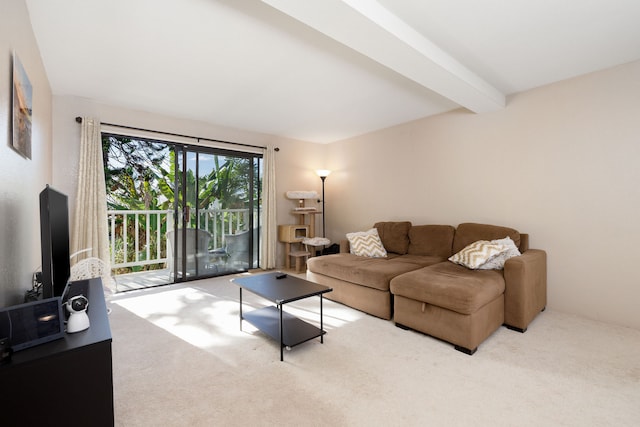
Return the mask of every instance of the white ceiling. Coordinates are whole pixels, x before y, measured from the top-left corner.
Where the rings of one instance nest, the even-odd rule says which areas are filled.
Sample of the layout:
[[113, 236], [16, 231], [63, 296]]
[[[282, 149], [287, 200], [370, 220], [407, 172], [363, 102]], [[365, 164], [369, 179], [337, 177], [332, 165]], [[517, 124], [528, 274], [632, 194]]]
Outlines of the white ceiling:
[[331, 142], [461, 107], [479, 114], [504, 108], [507, 95], [564, 79], [640, 59], [640, 0], [627, 0], [203, 0], [26, 0], [34, 31], [54, 95], [80, 96], [112, 105], [315, 142]]

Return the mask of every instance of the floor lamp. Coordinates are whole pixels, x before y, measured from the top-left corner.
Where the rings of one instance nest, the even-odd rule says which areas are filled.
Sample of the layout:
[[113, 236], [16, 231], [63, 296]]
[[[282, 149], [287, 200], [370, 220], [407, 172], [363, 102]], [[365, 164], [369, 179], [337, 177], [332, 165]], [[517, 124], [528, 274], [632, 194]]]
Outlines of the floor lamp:
[[322, 220], [323, 238], [326, 238], [325, 223], [325, 181], [326, 177], [332, 172], [330, 170], [318, 169], [320, 170], [316, 170], [317, 175], [321, 178], [322, 182]]

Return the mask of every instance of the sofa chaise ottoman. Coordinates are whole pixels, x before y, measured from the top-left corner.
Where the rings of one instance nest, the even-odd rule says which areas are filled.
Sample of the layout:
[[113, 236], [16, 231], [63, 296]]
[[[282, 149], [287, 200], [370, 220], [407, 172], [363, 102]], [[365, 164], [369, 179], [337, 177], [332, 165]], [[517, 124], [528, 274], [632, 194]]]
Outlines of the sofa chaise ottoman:
[[472, 355], [481, 343], [502, 325], [524, 332], [531, 321], [546, 305], [546, 252], [528, 248], [528, 235], [522, 234], [511, 228], [479, 224], [468, 223], [457, 226], [451, 253], [457, 253], [474, 242], [498, 240], [508, 236], [519, 249], [521, 255], [505, 260], [504, 269], [475, 270], [449, 261], [394, 277], [389, 288], [394, 296], [394, 320], [398, 326], [416, 330], [454, 344], [456, 349]]

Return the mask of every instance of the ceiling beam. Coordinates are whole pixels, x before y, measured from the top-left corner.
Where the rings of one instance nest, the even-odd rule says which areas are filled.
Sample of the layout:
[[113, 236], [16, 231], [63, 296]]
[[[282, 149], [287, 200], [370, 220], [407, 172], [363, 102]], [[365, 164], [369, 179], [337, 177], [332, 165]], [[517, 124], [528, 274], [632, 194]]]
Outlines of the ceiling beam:
[[261, 0], [267, 4], [415, 82], [471, 111], [478, 113], [496, 111], [505, 107], [505, 95], [489, 84], [381, 5], [374, 0]]

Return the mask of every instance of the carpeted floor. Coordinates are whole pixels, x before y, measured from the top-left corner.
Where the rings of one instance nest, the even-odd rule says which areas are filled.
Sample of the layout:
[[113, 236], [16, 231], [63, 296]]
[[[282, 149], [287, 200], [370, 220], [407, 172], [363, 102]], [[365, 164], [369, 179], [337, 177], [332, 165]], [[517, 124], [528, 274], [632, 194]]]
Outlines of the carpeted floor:
[[[285, 352], [284, 361], [280, 363], [278, 345], [244, 322], [240, 332], [238, 314], [238, 287], [229, 282], [232, 276], [110, 296], [116, 426], [273, 426], [542, 426], [640, 426], [640, 332], [548, 310], [540, 314], [524, 335], [501, 327], [471, 357], [454, 350], [452, 345], [418, 333], [399, 329], [391, 323], [327, 300], [324, 306], [326, 336], [323, 345], [316, 339]], [[291, 304], [289, 311], [313, 323], [318, 323], [319, 303], [318, 297]], [[268, 302], [244, 292], [245, 308], [265, 306]]]

